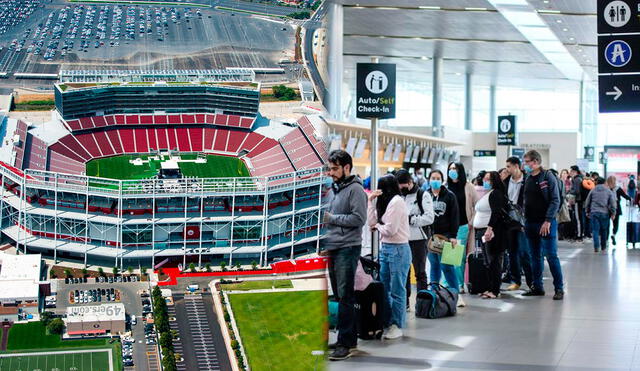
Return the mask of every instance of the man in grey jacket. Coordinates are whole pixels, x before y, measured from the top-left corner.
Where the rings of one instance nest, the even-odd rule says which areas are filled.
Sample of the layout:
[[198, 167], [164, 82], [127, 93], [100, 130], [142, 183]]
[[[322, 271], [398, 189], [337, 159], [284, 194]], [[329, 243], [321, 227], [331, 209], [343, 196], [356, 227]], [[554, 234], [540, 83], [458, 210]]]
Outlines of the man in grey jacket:
[[606, 253], [609, 234], [610, 219], [615, 217], [617, 209], [616, 197], [609, 187], [605, 187], [605, 178], [599, 177], [596, 181], [596, 186], [588, 195], [585, 204], [585, 209], [587, 217], [591, 219], [594, 249], [596, 253], [601, 249], [603, 253]]
[[328, 161], [329, 165], [329, 174], [334, 181], [328, 196], [328, 205], [323, 218], [326, 228], [322, 243], [329, 256], [329, 273], [333, 293], [338, 303], [338, 319], [337, 323], [338, 335], [337, 342], [328, 346], [334, 351], [329, 355], [329, 360], [341, 360], [349, 358], [357, 345], [357, 336], [355, 312], [355, 301], [354, 285], [357, 263], [361, 253], [362, 239], [362, 229], [367, 219], [367, 197], [360, 178], [355, 175], [350, 175], [353, 165], [351, 156], [343, 150], [335, 150], [330, 153]]
[[[412, 262], [417, 283], [416, 287], [417, 291], [428, 289], [428, 280], [426, 272], [427, 240], [431, 236], [424, 230], [434, 222], [433, 201], [429, 194], [425, 196], [419, 186], [414, 182], [410, 173], [406, 169], [401, 169], [395, 174], [408, 210], [410, 230], [409, 243], [411, 250]], [[409, 273], [406, 284], [407, 300], [406, 298], [407, 311], [410, 307], [411, 282]]]

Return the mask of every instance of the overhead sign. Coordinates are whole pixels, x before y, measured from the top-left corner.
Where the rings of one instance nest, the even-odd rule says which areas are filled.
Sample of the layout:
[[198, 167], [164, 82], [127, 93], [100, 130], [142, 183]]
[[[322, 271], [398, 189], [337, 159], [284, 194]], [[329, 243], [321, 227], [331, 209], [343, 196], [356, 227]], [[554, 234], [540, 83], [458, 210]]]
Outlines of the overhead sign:
[[640, 9], [638, 9], [637, 1], [627, 0], [598, 0], [598, 34], [617, 33], [629, 33], [640, 32], [640, 20], [637, 15], [640, 15]]
[[494, 150], [474, 150], [474, 157], [496, 157], [496, 151]]
[[516, 130], [516, 117], [512, 115], [506, 116], [498, 116], [498, 122], [497, 145], [517, 145]]
[[599, 163], [602, 164], [606, 164], [608, 160], [608, 156], [607, 152], [599, 152]]
[[522, 161], [520, 162], [524, 161], [525, 149], [523, 148], [512, 148], [511, 152], [511, 156], [517, 157]]
[[594, 161], [595, 159], [595, 148], [591, 146], [585, 146], [584, 149], [584, 158], [589, 161]]
[[396, 64], [368, 63], [357, 63], [357, 91], [356, 118], [375, 118], [386, 119], [395, 118], [396, 92]]
[[636, 0], [598, 0], [598, 61], [599, 83], [599, 109], [600, 113], [625, 112], [640, 112], [640, 79], [631, 74], [640, 73], [640, 3]]

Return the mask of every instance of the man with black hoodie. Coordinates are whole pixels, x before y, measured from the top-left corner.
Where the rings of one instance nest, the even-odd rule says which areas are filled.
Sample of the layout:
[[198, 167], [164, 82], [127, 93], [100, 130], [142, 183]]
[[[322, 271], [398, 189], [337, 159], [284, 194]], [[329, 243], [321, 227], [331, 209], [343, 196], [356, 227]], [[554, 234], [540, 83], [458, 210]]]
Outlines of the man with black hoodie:
[[544, 266], [544, 256], [546, 256], [555, 289], [554, 300], [562, 300], [564, 295], [562, 270], [557, 253], [557, 222], [556, 217], [560, 207], [560, 197], [558, 180], [555, 175], [542, 168], [542, 159], [539, 152], [532, 150], [524, 155], [525, 171], [528, 175], [524, 185], [524, 198], [525, 232], [528, 240], [532, 258], [533, 288], [522, 296], [545, 296], [542, 277]]
[[328, 346], [334, 351], [329, 355], [329, 360], [343, 360], [349, 358], [357, 345], [357, 339], [354, 284], [357, 263], [361, 253], [362, 239], [362, 230], [367, 218], [367, 197], [360, 178], [350, 174], [353, 166], [352, 158], [348, 153], [342, 150], [335, 150], [330, 153], [328, 161], [329, 165], [329, 173], [334, 182], [327, 197], [328, 205], [323, 218], [326, 228], [322, 243], [329, 256], [329, 272], [332, 290], [338, 304], [338, 319], [337, 323], [338, 335], [337, 342]]

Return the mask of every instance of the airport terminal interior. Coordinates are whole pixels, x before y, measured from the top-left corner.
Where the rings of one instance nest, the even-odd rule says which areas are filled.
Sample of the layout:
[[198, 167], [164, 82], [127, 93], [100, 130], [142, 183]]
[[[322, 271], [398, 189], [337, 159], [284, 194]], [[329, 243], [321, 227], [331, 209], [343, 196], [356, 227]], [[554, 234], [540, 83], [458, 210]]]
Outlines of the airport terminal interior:
[[[637, 128], [640, 108], [633, 86], [635, 80], [630, 47], [619, 34], [640, 32], [636, 18], [628, 15], [637, 14], [636, 2], [620, 1], [544, 0], [336, 0], [330, 10], [330, 91], [326, 104], [332, 117], [328, 133], [331, 149], [344, 148], [354, 156], [354, 172], [367, 179], [373, 171], [370, 159], [373, 124], [377, 127], [377, 177], [404, 167], [414, 174], [439, 169], [446, 175], [449, 162], [462, 162], [470, 180], [480, 172], [503, 169], [509, 156], [521, 157], [531, 149], [541, 153], [543, 168], [561, 171], [577, 164], [582, 174], [597, 172], [601, 178], [615, 176], [616, 186], [634, 196], [628, 186], [640, 169], [640, 133]], [[470, 293], [460, 295], [466, 303], [454, 317], [434, 319], [416, 318], [415, 293], [407, 310], [403, 338], [394, 340], [361, 340], [349, 359], [328, 364], [329, 370], [640, 370], [640, 298], [635, 287], [639, 276], [640, 254], [633, 234], [627, 235], [627, 225], [639, 222], [637, 199], [621, 200], [620, 228], [606, 250], [594, 252], [593, 240], [563, 231], [558, 242], [558, 254], [564, 277], [564, 300], [552, 300], [554, 283], [545, 261], [543, 284], [547, 295], [527, 297], [524, 280], [519, 290], [507, 291], [509, 283], [503, 283], [500, 298], [491, 301]], [[360, 86], [359, 63], [387, 63], [395, 67], [395, 114], [390, 118], [361, 114], [367, 107], [360, 98], [374, 93], [375, 85]], [[503, 120], [515, 125], [515, 143], [500, 135], [504, 132]], [[337, 332], [331, 332], [329, 344], [337, 340]]]
[[[0, 371], [437, 370], [592, 371], [640, 370], [640, 194], [637, 190], [640, 165], [640, 49], [640, 2], [629, 0], [1, 0], [0, 5]], [[405, 203], [393, 202], [388, 192], [403, 196]], [[348, 179], [344, 159], [352, 161]]]

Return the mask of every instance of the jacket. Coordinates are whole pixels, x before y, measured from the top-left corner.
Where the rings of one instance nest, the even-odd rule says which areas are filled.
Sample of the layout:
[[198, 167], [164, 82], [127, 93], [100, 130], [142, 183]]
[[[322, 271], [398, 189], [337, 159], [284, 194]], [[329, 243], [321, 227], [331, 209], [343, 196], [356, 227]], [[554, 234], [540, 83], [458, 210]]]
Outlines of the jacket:
[[[522, 185], [518, 194], [517, 203], [518, 206], [523, 207], [524, 205], [524, 185], [526, 181], [526, 176], [527, 175], [523, 174]], [[511, 182], [512, 177], [510, 174], [503, 182], [505, 186], [505, 188], [507, 192], [507, 200], [508, 198], [508, 193]]]
[[389, 203], [384, 214], [381, 218], [378, 218], [376, 206], [377, 199], [372, 202], [370, 200], [368, 207], [368, 215], [367, 222], [370, 227], [376, 227], [381, 237], [381, 242], [395, 244], [408, 243], [409, 233], [409, 225], [407, 209], [401, 196], [394, 196]]
[[584, 201], [582, 197], [582, 182], [583, 178], [582, 175], [578, 175], [574, 177], [573, 176], [571, 189], [569, 193], [575, 196], [576, 203], [577, 202], [582, 202]]
[[427, 238], [422, 227], [432, 225], [434, 221], [434, 214], [432, 196], [427, 192], [423, 192], [422, 203], [422, 209], [424, 210], [424, 214], [422, 213], [418, 204], [418, 186], [414, 184], [414, 187], [407, 195], [403, 197], [407, 208], [410, 228], [410, 232], [409, 241], [426, 240]]
[[433, 234], [441, 234], [449, 238], [456, 238], [459, 225], [459, 211], [456, 196], [443, 185], [438, 196], [433, 195], [431, 188], [429, 192], [433, 199], [434, 218], [433, 229]]
[[330, 214], [325, 222], [327, 228], [321, 244], [328, 250], [336, 250], [344, 247], [361, 246], [362, 242], [362, 227], [365, 225], [367, 216], [367, 197], [360, 178], [354, 175], [349, 177], [340, 183], [334, 183], [328, 195], [328, 206], [326, 211]]
[[[545, 217], [545, 221], [552, 222], [550, 221], [555, 220], [560, 209], [561, 203], [558, 178], [549, 171], [540, 168], [541, 172], [537, 185], [542, 193], [543, 199], [539, 200], [530, 200], [525, 197], [524, 202], [525, 216], [527, 212], [527, 205], [540, 202], [543, 202], [546, 207]], [[524, 187], [526, 188], [527, 184], [531, 182], [535, 182], [534, 176], [527, 176]]]
[[614, 192], [603, 184], [599, 184], [591, 191], [587, 197], [585, 205], [587, 214], [598, 213], [614, 216], [617, 210], [616, 199]]

